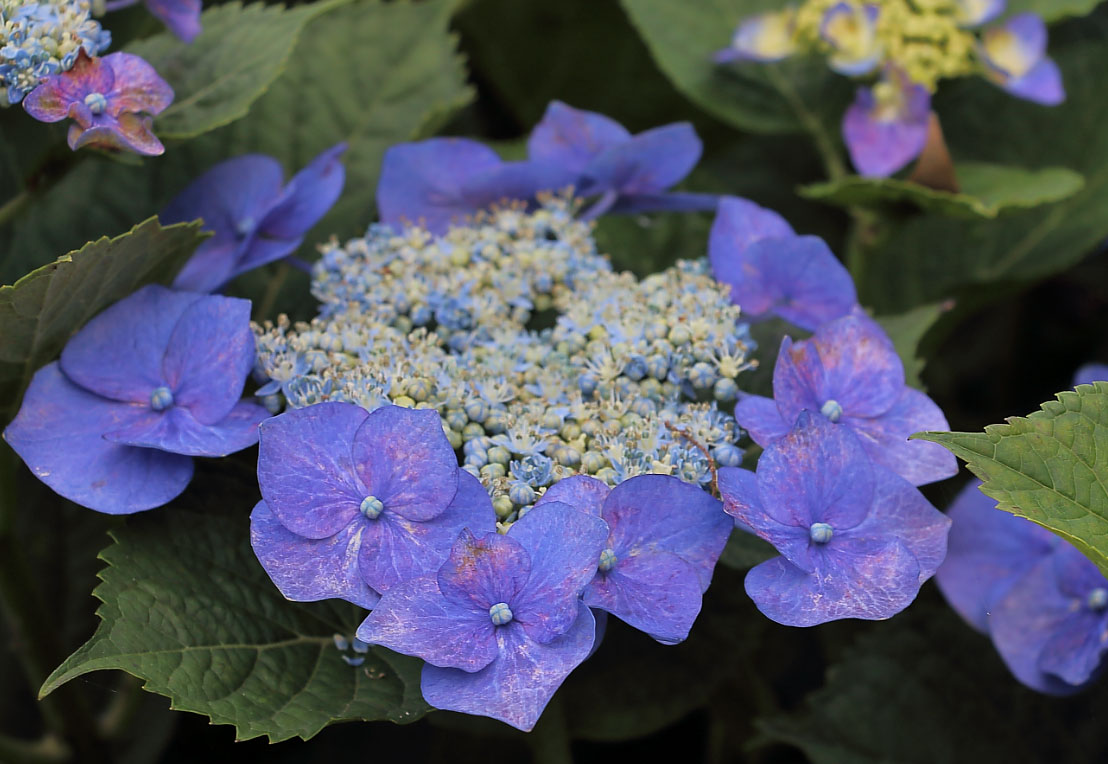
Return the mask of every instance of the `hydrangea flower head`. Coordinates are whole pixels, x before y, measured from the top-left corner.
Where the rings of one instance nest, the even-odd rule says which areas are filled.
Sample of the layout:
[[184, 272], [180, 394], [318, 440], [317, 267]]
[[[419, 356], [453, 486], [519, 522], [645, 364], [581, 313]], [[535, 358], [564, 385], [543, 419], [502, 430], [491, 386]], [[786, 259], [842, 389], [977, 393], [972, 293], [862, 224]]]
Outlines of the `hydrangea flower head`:
[[90, 56], [96, 56], [110, 45], [111, 35], [92, 18], [90, 4], [82, 0], [47, 0], [43, 2], [25, 2], [21, 0], [0, 0], [0, 85], [5, 87], [6, 105], [20, 102], [25, 95], [51, 76], [68, 70], [75, 64], [80, 49]]
[[281, 414], [262, 425], [257, 473], [263, 499], [252, 513], [252, 543], [258, 558], [287, 598], [304, 601], [338, 597], [372, 608], [380, 594], [403, 581], [436, 571], [462, 527], [479, 533], [495, 530], [495, 517], [488, 494], [473, 478], [461, 472], [436, 412], [386, 406], [369, 413], [352, 403], [328, 402]]
[[718, 481], [725, 508], [740, 524], [774, 545], [782, 555], [753, 567], [746, 577], [746, 590], [760, 610], [775, 622], [793, 626], [810, 626], [841, 618], [885, 619], [901, 611], [915, 599], [922, 583], [935, 573], [946, 552], [946, 537], [951, 522], [925, 500], [916, 488], [891, 471], [871, 462], [851, 431], [836, 427], [818, 414], [804, 412], [789, 435], [769, 446], [759, 459], [757, 474], [737, 468], [720, 468]]
[[997, 509], [993, 500], [981, 493], [975, 480], [961, 492], [947, 513], [953, 522], [947, 559], [936, 574], [936, 581], [952, 607], [975, 628], [989, 635], [1006, 664], [1019, 681], [1037, 690], [1053, 694], [1069, 694], [1088, 684], [1099, 673], [1108, 644], [1108, 579], [1071, 544], [1030, 521]]
[[1047, 30], [1042, 18], [1032, 13], [1021, 13], [1013, 16], [1001, 25], [987, 29], [983, 34], [979, 51], [985, 65], [987, 78], [1013, 95], [1044, 105], [1056, 105], [1065, 100], [1065, 94], [1060, 71], [1054, 61], [1046, 56]]
[[855, 288], [849, 273], [820, 238], [810, 236], [798, 237], [778, 214], [741, 198], [722, 197], [709, 237], [708, 254], [716, 279], [731, 286], [731, 300], [742, 308], [744, 314], [754, 319], [777, 315], [802, 328], [812, 330], [826, 322], [850, 313], [857, 303]]
[[742, 21], [736, 29], [729, 46], [715, 53], [713, 59], [718, 63], [726, 63], [743, 60], [768, 62], [781, 60], [793, 54], [797, 48], [794, 35], [795, 11], [789, 7], [780, 11], [770, 11], [750, 17]]
[[223, 456], [254, 444], [258, 438], [258, 424], [269, 415], [263, 407], [240, 400], [245, 380], [254, 364], [254, 341], [249, 325], [249, 301], [172, 291], [158, 286], [148, 286], [101, 312], [68, 342], [59, 361], [38, 370], [27, 391], [20, 411], [3, 436], [38, 477], [58, 493], [84, 506], [109, 514], [127, 514], [162, 505], [183, 491], [192, 476], [192, 456]]
[[550, 488], [535, 507], [551, 502], [561, 502], [603, 518], [609, 527], [607, 543], [599, 558], [597, 575], [584, 590], [584, 603], [610, 613], [661, 642], [673, 644], [685, 639], [701, 608], [701, 595], [710, 584], [714, 567], [734, 526], [717, 499], [698, 487], [666, 475], [643, 475], [631, 478], [612, 489], [597, 479], [581, 475], [564, 479]]
[[944, 449], [918, 448], [920, 441], [907, 441], [910, 434], [922, 430], [949, 428], [941, 411], [924, 393], [906, 386], [902, 364], [890, 340], [873, 320], [857, 312], [822, 325], [811, 338], [798, 342], [784, 337], [774, 370], [774, 399], [747, 395], [735, 406], [736, 419], [758, 444], [765, 446], [789, 434], [803, 410], [817, 414], [835, 425], [853, 431], [872, 460], [893, 470], [917, 486], [952, 476], [957, 470], [956, 460]]
[[323, 152], [284, 185], [281, 164], [271, 157], [262, 155], [245, 155], [217, 164], [195, 180], [170, 202], [160, 216], [164, 222], [181, 222], [203, 217], [206, 228], [216, 234], [201, 245], [175, 279], [174, 288], [205, 292], [217, 290], [237, 275], [288, 256], [300, 246], [304, 235], [335, 203], [344, 186], [345, 170], [340, 160], [347, 144], [341, 143]]
[[844, 114], [842, 129], [844, 139], [854, 165], [862, 175], [881, 177], [890, 175], [918, 156], [926, 143], [930, 110], [930, 95], [924, 87], [913, 83], [900, 71], [890, 67], [879, 82], [869, 88], [859, 88], [854, 102]]
[[853, 76], [863, 75], [875, 69], [883, 53], [881, 41], [877, 34], [877, 22], [880, 11], [879, 5], [870, 3], [838, 2], [825, 12], [820, 28], [820, 36], [833, 49], [828, 61], [831, 68], [838, 73]]
[[461, 532], [438, 572], [395, 585], [384, 596], [356, 632], [360, 640], [425, 659], [421, 687], [425, 701], [437, 708], [493, 717], [524, 730], [530, 730], [565, 677], [590, 654], [595, 638], [595, 619], [579, 595], [594, 575], [609, 532], [603, 520], [557, 501], [533, 508], [504, 534]]
[[576, 174], [573, 180], [575, 193], [583, 197], [601, 196], [597, 203], [584, 214], [585, 219], [596, 217], [605, 212], [636, 212], [665, 209], [681, 210], [714, 209], [717, 200], [715, 196], [694, 194], [666, 194], [666, 190], [687, 176], [699, 159], [703, 146], [690, 123], [676, 123], [655, 128], [633, 136], [622, 125], [599, 113], [576, 109], [555, 100], [548, 107], [541, 122], [534, 129], [528, 141], [528, 153], [532, 161], [568, 168]]
[[384, 154], [377, 192], [378, 211], [382, 222], [388, 224], [418, 223], [433, 233], [444, 233], [452, 222], [457, 222], [501, 200], [532, 200], [539, 191], [553, 191], [572, 184], [575, 176], [570, 168], [543, 162], [504, 162], [492, 149], [477, 141], [455, 138], [434, 138], [425, 141], [393, 145]]
[[68, 133], [69, 146], [75, 150], [83, 146], [132, 151], [144, 155], [161, 155], [165, 148], [151, 130], [152, 117], [167, 108], [174, 98], [172, 89], [145, 60], [135, 55], [118, 52], [99, 58], [90, 58], [82, 47], [72, 68], [65, 72], [52, 76], [37, 87], [23, 101], [25, 110], [39, 121], [56, 122], [68, 118], [73, 120]]

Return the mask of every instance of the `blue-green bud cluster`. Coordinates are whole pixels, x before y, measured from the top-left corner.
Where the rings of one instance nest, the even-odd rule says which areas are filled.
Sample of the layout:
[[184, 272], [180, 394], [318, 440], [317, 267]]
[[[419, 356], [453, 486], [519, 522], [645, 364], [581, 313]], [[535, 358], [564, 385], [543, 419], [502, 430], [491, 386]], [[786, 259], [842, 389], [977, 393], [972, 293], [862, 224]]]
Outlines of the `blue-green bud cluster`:
[[327, 246], [314, 270], [313, 293], [324, 304], [313, 322], [292, 324], [285, 317], [256, 327], [260, 396], [282, 396], [293, 409], [325, 400], [351, 401], [369, 410], [390, 404], [438, 410], [449, 442], [461, 453], [463, 467], [486, 485], [501, 521], [511, 523], [558, 480], [584, 472], [614, 485], [638, 474], [663, 472], [700, 485], [711, 481], [713, 462], [737, 463], [739, 429], [727, 410], [736, 393], [735, 377], [752, 365], [746, 358], [752, 344], [725, 287], [712, 279], [703, 261], [686, 261], [644, 279], [613, 272], [607, 259], [596, 251], [590, 224], [573, 219], [574, 200], [549, 196], [534, 213], [516, 205], [494, 210], [437, 238], [416, 227], [398, 233], [375, 225], [364, 238]]
[[20, 102], [24, 95], [50, 76], [66, 71], [72, 67], [81, 48], [90, 56], [95, 56], [109, 46], [111, 37], [91, 16], [91, 4], [85, 0], [45, 0], [41, 2], [22, 2], [18, 0], [0, 0], [0, 86], [4, 87], [0, 100], [0, 106]]

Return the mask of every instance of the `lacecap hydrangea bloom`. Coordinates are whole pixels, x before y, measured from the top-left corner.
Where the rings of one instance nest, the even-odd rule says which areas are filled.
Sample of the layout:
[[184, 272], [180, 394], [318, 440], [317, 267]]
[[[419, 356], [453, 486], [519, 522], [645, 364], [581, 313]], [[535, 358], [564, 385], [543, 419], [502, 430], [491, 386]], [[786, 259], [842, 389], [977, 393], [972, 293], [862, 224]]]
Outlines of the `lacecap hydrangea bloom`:
[[46, 2], [25, 2], [21, 0], [0, 0], [0, 84], [3, 88], [0, 104], [7, 105], [20, 102], [26, 94], [50, 77], [68, 70], [75, 65], [79, 51], [84, 50], [88, 56], [95, 56], [109, 47], [112, 37], [91, 15], [91, 3], [84, 0], [50, 0]]
[[193, 456], [224, 456], [252, 445], [258, 438], [258, 425], [269, 413], [258, 404], [240, 399], [256, 353], [249, 323], [250, 302], [244, 300], [172, 291], [158, 286], [147, 286], [103, 311], [68, 341], [59, 360], [36, 371], [17, 415], [2, 435], [37, 477], [62, 496], [91, 509], [111, 514], [127, 514], [163, 505], [181, 493], [193, 475]]
[[735, 418], [759, 445], [767, 446], [789, 434], [803, 411], [811, 412], [838, 426], [854, 432], [871, 459], [901, 475], [916, 486], [950, 477], [958, 471], [955, 456], [936, 444], [908, 440], [909, 435], [922, 430], [948, 430], [948, 425], [940, 409], [929, 397], [905, 384], [903, 365], [890, 339], [876, 323], [858, 311], [820, 326], [811, 338], [795, 342], [787, 335], [782, 341], [773, 374], [773, 399], [752, 395], [743, 396], [735, 408]]
[[82, 47], [72, 68], [63, 73], [49, 77], [24, 99], [24, 109], [39, 121], [56, 122], [68, 118], [73, 120], [68, 133], [68, 144], [74, 150], [86, 146], [115, 150], [126, 150], [145, 155], [161, 155], [165, 148], [151, 130], [153, 116], [166, 109], [173, 100], [173, 90], [146, 61], [136, 55], [119, 52], [100, 58], [90, 58]]
[[886, 619], [908, 607], [945, 557], [950, 520], [929, 504], [914, 486], [887, 468], [872, 462], [851, 430], [836, 426], [818, 413], [804, 411], [786, 436], [768, 446], [759, 459], [756, 473], [736, 468], [720, 468], [719, 487], [726, 511], [735, 517], [737, 524], [773, 544], [782, 555], [755, 566], [747, 575], [745, 589], [765, 616], [789, 626], [810, 626], [841, 618]]
[[899, 0], [808, 0], [795, 7], [763, 13], [741, 21], [729, 47], [714, 55], [717, 63], [777, 61], [796, 53], [823, 55], [832, 70], [845, 76], [875, 78], [874, 85], [859, 87], [854, 103], [843, 116], [842, 133], [852, 161], [861, 175], [888, 176], [919, 156], [927, 140], [932, 98], [940, 80], [977, 74], [1018, 97], [1048, 106], [1063, 102], [1065, 94], [1057, 65], [1046, 56], [1047, 34], [1043, 20], [1033, 13], [1019, 13], [975, 33], [983, 25], [993, 23], [1005, 9], [1005, 0], [933, 0], [925, 3]]
[[1065, 540], [1028, 520], [998, 509], [994, 500], [982, 493], [976, 480], [965, 487], [948, 510], [952, 525], [947, 558], [936, 575], [936, 581], [951, 606], [973, 627], [989, 636], [1008, 668], [1020, 682], [1042, 692], [1060, 695], [1074, 693], [1099, 676], [1108, 646], [1108, 581], [1092, 562]]
[[666, 192], [693, 170], [703, 147], [690, 123], [675, 123], [632, 135], [622, 125], [599, 113], [579, 110], [557, 101], [552, 102], [528, 140], [528, 160], [504, 162], [493, 150], [474, 140], [443, 138], [393, 146], [385, 154], [377, 191], [377, 202], [382, 224], [417, 223], [434, 234], [445, 233], [452, 221], [459, 221], [500, 201], [521, 200], [533, 203], [539, 191], [554, 192], [572, 186], [577, 197], [597, 200], [581, 215], [586, 220], [607, 212], [640, 212], [656, 210], [713, 210], [717, 200], [714, 195]]
[[173, 288], [204, 292], [216, 291], [237, 275], [288, 256], [300, 246], [304, 235], [333, 205], [341, 193], [345, 179], [345, 169], [340, 158], [347, 144], [340, 143], [317, 156], [285, 185], [280, 163], [272, 157], [261, 155], [243, 155], [215, 165], [191, 183], [170, 202], [159, 217], [166, 223], [183, 222], [201, 218], [214, 236], [202, 243], [174, 280]]

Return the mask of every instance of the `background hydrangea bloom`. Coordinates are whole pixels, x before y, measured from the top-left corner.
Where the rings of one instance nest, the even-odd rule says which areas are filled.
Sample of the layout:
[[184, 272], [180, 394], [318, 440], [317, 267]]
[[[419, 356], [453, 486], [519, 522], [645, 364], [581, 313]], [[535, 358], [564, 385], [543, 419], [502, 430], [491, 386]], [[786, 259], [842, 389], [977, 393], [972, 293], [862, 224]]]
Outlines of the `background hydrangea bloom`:
[[359, 639], [425, 659], [421, 687], [425, 701], [438, 708], [488, 716], [529, 731], [564, 678], [589, 655], [595, 639], [595, 620], [589, 608], [579, 600], [583, 588], [593, 577], [609, 531], [602, 519], [554, 501], [532, 509], [503, 535], [492, 533], [479, 537], [465, 530], [458, 538], [437, 575], [424, 576], [392, 587], [356, 632]]
[[891, 175], [918, 156], [926, 143], [930, 111], [930, 95], [924, 87], [909, 81], [905, 75], [894, 68], [888, 68], [880, 81], [870, 88], [859, 88], [854, 102], [844, 114], [842, 126], [843, 137], [853, 164], [861, 175], [880, 177]]
[[1013, 16], [999, 26], [985, 30], [978, 52], [985, 66], [988, 79], [1015, 96], [1045, 105], [1058, 105], [1066, 99], [1060, 71], [1054, 61], [1046, 56], [1047, 30], [1042, 18], [1032, 13], [1022, 13]]
[[240, 399], [245, 380], [254, 363], [254, 341], [249, 325], [249, 301], [179, 292], [149, 285], [100, 313], [68, 342], [59, 361], [42, 368], [34, 377], [17, 416], [3, 436], [37, 476], [58, 493], [86, 507], [110, 514], [127, 514], [162, 505], [183, 491], [192, 476], [191, 456], [224, 456], [258, 441], [258, 423], [269, 416], [263, 407]]
[[782, 555], [756, 566], [746, 575], [746, 590], [761, 611], [775, 622], [793, 626], [809, 626], [840, 618], [885, 619], [901, 611], [915, 599], [922, 583], [932, 576], [944, 558], [950, 520], [932, 507], [912, 485], [886, 468], [871, 462], [852, 432], [836, 427], [821, 416], [804, 413], [788, 436], [769, 446], [760, 458], [756, 474], [737, 468], [720, 468], [719, 484], [725, 510], [757, 535], [773, 544]]
[[216, 234], [201, 245], [179, 273], [174, 283], [175, 288], [206, 292], [217, 290], [237, 275], [288, 256], [300, 246], [304, 235], [334, 204], [343, 189], [346, 170], [339, 159], [347, 144], [341, 143], [323, 152], [283, 186], [283, 169], [277, 160], [263, 155], [245, 155], [217, 164], [195, 180], [170, 202], [160, 216], [164, 222], [181, 222], [203, 218], [206, 228]]
[[853, 76], [865, 75], [876, 67], [882, 55], [882, 45], [877, 35], [877, 24], [880, 8], [875, 4], [859, 4], [851, 2], [839, 2], [825, 11], [820, 28], [820, 37], [831, 46], [832, 52], [828, 59], [829, 66], [838, 73]]
[[795, 18], [795, 9], [788, 8], [780, 11], [762, 13], [743, 20], [736, 28], [730, 46], [714, 53], [713, 60], [717, 63], [726, 63], [745, 60], [767, 62], [784, 59], [796, 51], [796, 45], [793, 35], [793, 26]]
[[701, 608], [701, 595], [711, 583], [712, 572], [734, 525], [723, 511], [719, 501], [703, 490], [669, 475], [643, 475], [631, 478], [612, 489], [600, 481], [588, 476], [572, 476], [553, 485], [535, 506], [558, 501], [603, 518], [609, 527], [607, 544], [600, 557], [597, 575], [584, 590], [584, 603], [610, 613], [661, 642], [676, 643], [685, 639]]
[[690, 123], [676, 123], [654, 128], [633, 136], [619, 123], [599, 113], [576, 109], [557, 100], [548, 105], [543, 118], [533, 131], [528, 141], [528, 153], [531, 160], [567, 168], [575, 173], [573, 184], [578, 195], [588, 197], [599, 195], [600, 199], [582, 216], [586, 219], [596, 217], [606, 212], [636, 212], [652, 210], [695, 210], [716, 208], [717, 196], [701, 194], [667, 194], [666, 189], [684, 179], [700, 159], [702, 144]]
[[1077, 690], [1098, 674], [1104, 653], [1108, 648], [1108, 579], [1071, 544], [1030, 521], [997, 509], [993, 500], [980, 492], [977, 480], [965, 487], [947, 513], [953, 522], [948, 556], [935, 578], [951, 606], [976, 629], [989, 634], [1003, 659], [1017, 679], [1034, 689], [1053, 694], [1067, 694]]
[[56, 122], [68, 118], [75, 120], [68, 133], [69, 146], [75, 150], [85, 145], [109, 149], [127, 150], [146, 155], [164, 154], [164, 147], [151, 130], [151, 116], [162, 112], [173, 100], [173, 90], [146, 61], [135, 55], [118, 52], [99, 58], [89, 58], [82, 47], [72, 68], [64, 73], [52, 76], [32, 91], [23, 101], [25, 110], [36, 119], [46, 122]]
[[774, 371], [774, 399], [747, 395], [736, 405], [735, 418], [759, 445], [767, 445], [788, 434], [802, 410], [818, 413], [830, 421], [855, 432], [870, 458], [918, 485], [950, 477], [957, 472], [957, 462], [950, 452], [919, 441], [908, 441], [908, 436], [920, 430], [948, 430], [945, 416], [927, 395], [905, 385], [903, 366], [887, 336], [876, 323], [857, 312], [821, 326], [811, 338], [795, 343], [788, 336], [783, 339]]
[[785, 220], [774, 212], [738, 197], [723, 197], [720, 201], [708, 242], [708, 254], [715, 278], [731, 286], [731, 300], [743, 310], [744, 315], [755, 319], [777, 315], [804, 329], [813, 330], [823, 323], [848, 314], [857, 303], [855, 288], [850, 274], [820, 238], [810, 236], [798, 237]]
[[257, 474], [263, 499], [252, 515], [252, 539], [255, 552], [282, 592], [291, 599], [308, 600], [341, 597], [370, 608], [377, 596], [398, 583], [437, 570], [463, 527], [478, 532], [495, 530], [495, 517], [487, 492], [463, 478], [436, 413], [388, 406], [370, 413], [350, 403], [326, 402], [277, 416], [262, 426]]
[[966, 27], [974, 27], [989, 22], [1005, 11], [1006, 0], [956, 0], [955, 5], [959, 23]]

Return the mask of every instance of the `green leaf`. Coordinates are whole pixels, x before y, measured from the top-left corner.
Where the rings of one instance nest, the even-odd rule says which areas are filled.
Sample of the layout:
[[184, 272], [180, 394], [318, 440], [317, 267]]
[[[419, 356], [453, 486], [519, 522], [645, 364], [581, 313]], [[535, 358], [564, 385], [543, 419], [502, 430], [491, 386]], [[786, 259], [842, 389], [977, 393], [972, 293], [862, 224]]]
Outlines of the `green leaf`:
[[56, 356], [73, 333], [104, 308], [148, 283], [169, 281], [206, 236], [197, 224], [191, 223], [162, 227], [155, 218], [134, 227], [130, 232], [111, 239], [103, 237], [36, 270], [8, 286], [0, 286], [0, 400], [10, 401], [13, 409], [33, 372]]
[[1108, 452], [1108, 382], [1096, 382], [1092, 385], [1079, 385], [1075, 391], [1062, 392], [1027, 417], [1009, 417], [1006, 424], [988, 425], [983, 433], [935, 432], [919, 433], [912, 437], [939, 443], [965, 461], [972, 472], [983, 481], [982, 491], [998, 502], [999, 508], [1032, 520], [1072, 542], [1108, 576], [1108, 463], [1103, 456]]
[[838, 136], [837, 124], [853, 94], [854, 86], [848, 79], [834, 74], [823, 61], [815, 58], [796, 57], [774, 64], [752, 63], [722, 66], [712, 62], [712, 54], [728, 45], [734, 30], [742, 19], [766, 10], [776, 10], [782, 7], [780, 0], [719, 0], [712, 2], [681, 3], [670, 0], [622, 0], [623, 7], [646, 43], [659, 67], [681, 92], [705, 111], [743, 130], [765, 133], [795, 132], [819, 130], [830, 136]]
[[190, 43], [184, 43], [168, 31], [129, 45], [126, 51], [145, 58], [174, 89], [174, 102], [156, 118], [155, 131], [162, 139], [193, 137], [229, 123], [246, 115], [250, 106], [282, 72], [303, 27], [309, 20], [334, 7], [336, 2], [313, 3], [286, 10], [282, 6], [257, 3], [244, 7], [239, 1], [209, 8], [201, 17], [203, 31]]
[[852, 267], [862, 303], [882, 313], [901, 312], [910, 307], [949, 298], [958, 289], [1000, 281], [1027, 282], [1069, 268], [1108, 238], [1108, 132], [1097, 128], [1108, 120], [1108, 104], [1097, 82], [1108, 54], [1108, 14], [1101, 12], [1052, 29], [1051, 51], [1061, 68], [1067, 92], [1067, 102], [1057, 107], [1045, 107], [1019, 100], [977, 78], [945, 84], [936, 98], [936, 111], [946, 117], [943, 128], [954, 155], [994, 164], [1023, 165], [1030, 156], [1043, 166], [1066, 167], [1085, 176], [1082, 189], [1058, 203], [1006, 214], [1002, 220], [962, 220], [935, 214], [919, 214], [897, 220], [889, 219], [869, 237], [870, 243], [858, 251]]
[[924, 389], [920, 377], [926, 362], [919, 354], [919, 346], [924, 336], [934, 325], [941, 315], [952, 306], [948, 303], [937, 303], [918, 307], [902, 314], [879, 316], [875, 318], [892, 340], [904, 366], [906, 383], [918, 389]]
[[102, 582], [92, 594], [103, 603], [97, 612], [102, 622], [94, 635], [47, 678], [40, 692], [43, 697], [70, 680], [96, 670], [120, 669], [143, 679], [145, 689], [170, 697], [173, 709], [205, 714], [218, 724], [233, 724], [239, 741], [264, 736], [274, 743], [294, 737], [309, 739], [330, 723], [352, 720], [414, 721], [429, 710], [419, 694], [421, 661], [372, 647], [361, 667], [348, 666], [333, 640], [335, 633], [350, 638], [366, 612], [339, 601], [305, 604], [286, 601], [259, 565], [250, 547], [248, 511], [257, 487], [242, 476], [249, 473], [238, 465], [237, 474], [226, 478], [198, 480], [184, 497], [168, 507], [129, 519], [126, 526], [111, 532], [115, 542], [100, 554], [107, 566], [99, 575]]
[[983, 163], [966, 162], [957, 164], [956, 172], [962, 189], [959, 193], [935, 190], [907, 180], [850, 176], [837, 180], [802, 187], [798, 192], [803, 196], [844, 207], [858, 206], [877, 207], [895, 203], [909, 203], [921, 209], [952, 217], [969, 218], [994, 218], [1007, 211], [1031, 208], [1065, 199], [1078, 192], [1085, 183], [1080, 174], [1060, 166], [1033, 170], [1018, 167]]
[[[1108, 693], [1104, 684], [1070, 700], [1042, 695], [1020, 685], [1008, 672], [988, 639], [969, 630], [945, 605], [918, 602], [908, 613], [873, 628], [844, 651], [843, 657], [828, 670], [826, 686], [810, 694], [796, 711], [757, 720], [764, 742], [773, 741], [800, 747], [813, 764], [984, 764], [988, 762], [1046, 762], [1076, 764], [1105, 760], [1106, 742], [1101, 721], [1108, 710]], [[765, 757], [774, 761], [792, 761], [782, 757]]]
[[1007, 15], [1012, 15], [1023, 12], [1034, 12], [1048, 22], [1057, 21], [1067, 17], [1083, 16], [1090, 14], [1103, 0], [1007, 0]]

